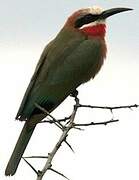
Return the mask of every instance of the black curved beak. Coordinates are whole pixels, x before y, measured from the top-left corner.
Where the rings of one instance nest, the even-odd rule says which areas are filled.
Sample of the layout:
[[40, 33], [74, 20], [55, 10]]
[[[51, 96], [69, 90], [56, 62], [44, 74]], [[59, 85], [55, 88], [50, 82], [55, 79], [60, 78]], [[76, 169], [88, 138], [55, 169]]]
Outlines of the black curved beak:
[[130, 8], [111, 8], [113, 9], [109, 9], [102, 12], [100, 16], [101, 19], [105, 19], [113, 15], [123, 12], [131, 10], [134, 10]]
[[75, 28], [79, 28], [86, 24], [93, 22], [100, 19], [101, 21], [101, 19], [105, 19], [115, 14], [120, 13], [125, 11], [134, 10], [130, 8], [111, 8], [113, 9], [109, 9], [104, 11], [100, 14], [91, 14], [91, 13], [84, 15], [86, 16], [80, 17], [80, 18], [76, 20], [75, 24]]

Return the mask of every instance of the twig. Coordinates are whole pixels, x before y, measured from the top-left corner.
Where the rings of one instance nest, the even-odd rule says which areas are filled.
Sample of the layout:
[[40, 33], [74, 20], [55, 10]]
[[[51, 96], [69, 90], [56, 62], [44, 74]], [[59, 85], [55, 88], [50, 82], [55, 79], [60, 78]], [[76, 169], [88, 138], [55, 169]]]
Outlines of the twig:
[[38, 172], [27, 160], [23, 157], [22, 156], [23, 159], [31, 168], [37, 175], [38, 177]]
[[52, 118], [53, 123], [58, 127], [61, 129], [64, 128], [62, 124], [56, 119], [45, 109], [38, 104], [36, 103], [35, 102], [35, 106], [47, 115]]
[[[71, 116], [67, 117], [66, 117], [62, 119], [58, 119], [57, 121], [61, 123], [61, 122], [65, 122], [70, 119]], [[53, 124], [55, 122], [52, 120], [44, 120], [39, 123], [48, 123]]]
[[51, 152], [51, 153], [48, 154], [48, 158], [44, 167], [41, 172], [40, 170], [39, 173], [37, 176], [37, 180], [42, 180], [43, 177], [45, 173], [49, 170], [51, 170], [52, 165], [52, 161], [55, 155], [59, 149], [62, 144], [65, 140], [68, 135], [69, 130], [73, 128], [74, 124], [73, 126], [74, 122], [75, 116], [76, 115], [79, 103], [79, 100], [76, 96], [75, 98], [76, 106], [75, 104], [74, 109], [71, 116], [69, 123], [68, 122], [67, 126], [64, 126], [62, 134], [59, 139], [58, 141]]
[[[66, 140], [67, 137], [69, 132], [72, 128], [82, 130], [80, 127], [86, 126], [99, 125], [106, 125], [115, 122], [120, 121], [117, 119], [114, 120], [113, 117], [111, 120], [102, 122], [93, 122], [80, 124], [74, 123], [75, 118], [78, 108], [83, 108], [102, 109], [107, 109], [111, 111], [112, 114], [113, 112], [113, 110], [118, 109], [128, 108], [130, 109], [139, 107], [139, 105], [135, 104], [136, 105], [122, 106], [112, 106], [114, 107], [106, 106], [97, 106], [85, 105], [79, 104], [79, 100], [77, 96], [79, 94], [76, 92], [71, 95], [75, 98], [75, 103], [73, 111], [71, 115], [72, 116], [66, 117], [63, 119], [56, 120], [49, 112], [37, 104], [34, 105], [52, 119], [45, 120], [40, 122], [41, 123], [49, 123], [57, 125], [61, 130], [62, 128], [62, 133], [58, 141], [50, 153], [48, 153], [48, 156], [35, 156], [25, 157], [23, 158], [25, 161], [33, 170], [37, 175], [37, 179], [35, 180], [42, 180], [43, 177], [45, 173], [49, 170], [50, 170], [62, 176], [67, 179], [68, 179], [66, 176], [52, 168], [52, 161], [57, 152], [64, 141], [67, 145], [68, 145], [73, 152], [74, 152], [73, 148], [72, 147]], [[47, 160], [42, 170], [36, 171], [36, 169], [24, 158], [47, 158]], [[66, 122], [62, 124], [61, 123], [61, 122]]]
[[114, 107], [110, 106], [95, 106], [87, 105], [79, 104], [78, 108], [79, 107], [87, 108], [98, 109], [107, 109], [111, 111], [115, 109], [123, 109], [128, 108], [129, 109], [134, 108], [138, 108], [139, 106], [139, 105], [136, 104], [132, 105], [118, 106], [112, 106]]
[[116, 119], [118, 120], [113, 120], [112, 118], [112, 120], [101, 122], [95, 122], [97, 123], [93, 122], [81, 124], [74, 124], [75, 127], [84, 126], [98, 125], [106, 125], [114, 122], [118, 122], [120, 120]]
[[59, 122], [65, 122], [71, 118], [71, 115], [62, 119], [58, 119]]
[[47, 156], [28, 156], [26, 157], [22, 157], [22, 158], [26, 159], [30, 159], [33, 158], [31, 159], [35, 158], [33, 159], [38, 158], [44, 158], [45, 159], [49, 157]]

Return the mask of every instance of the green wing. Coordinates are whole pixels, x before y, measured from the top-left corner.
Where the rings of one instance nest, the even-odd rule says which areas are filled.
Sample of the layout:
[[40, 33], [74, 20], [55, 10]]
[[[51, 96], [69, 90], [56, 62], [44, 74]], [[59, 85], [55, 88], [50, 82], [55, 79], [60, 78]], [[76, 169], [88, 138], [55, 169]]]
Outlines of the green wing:
[[49, 49], [51, 46], [52, 42], [50, 42], [45, 48], [36, 67], [35, 71], [31, 79], [26, 91], [22, 101], [20, 107], [16, 116], [16, 119], [19, 119], [19, 116], [21, 116], [23, 110], [26, 103], [28, 99], [32, 89], [37, 79], [39, 73], [43, 65], [45, 60], [46, 60], [47, 54], [49, 50]]
[[50, 111], [57, 107], [67, 96], [81, 84], [89, 80], [93, 76], [97, 73], [100, 59], [100, 55], [101, 47], [99, 41], [93, 40], [86, 40], [83, 36], [78, 38], [76, 37], [67, 41], [63, 43], [63, 39], [56, 39], [52, 44], [49, 50], [44, 50], [47, 52], [40, 64], [38, 64], [34, 77], [29, 86], [26, 93], [18, 113], [17, 117], [28, 118], [35, 113], [38, 113], [34, 104], [36, 103]]
[[[67, 33], [64, 33], [64, 35], [60, 33], [54, 40], [47, 45], [43, 52], [37, 65], [34, 73], [29, 84], [22, 101], [20, 107], [16, 116], [16, 119], [25, 120], [23, 119], [28, 119], [30, 116], [35, 107], [34, 104], [34, 102], [39, 103], [41, 98], [43, 98], [50, 99], [51, 97], [44, 96], [44, 92], [41, 92], [47, 90], [47, 77], [51, 67], [55, 66], [57, 67], [58, 66], [60, 61], [62, 62], [66, 56], [66, 55], [70, 54], [70, 53], [74, 47], [78, 45], [84, 38], [79, 38], [78, 36], [73, 37], [73, 40], [69, 34], [67, 37]], [[73, 48], [72, 46], [73, 44]]]

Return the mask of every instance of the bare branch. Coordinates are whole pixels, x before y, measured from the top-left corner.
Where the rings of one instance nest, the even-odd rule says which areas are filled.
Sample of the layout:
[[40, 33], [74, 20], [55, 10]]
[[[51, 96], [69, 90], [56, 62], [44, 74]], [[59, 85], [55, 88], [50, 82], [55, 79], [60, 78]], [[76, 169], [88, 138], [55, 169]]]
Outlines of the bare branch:
[[42, 180], [43, 177], [47, 170], [48, 172], [49, 168], [50, 170], [52, 166], [52, 161], [55, 155], [59, 149], [63, 142], [65, 142], [65, 140], [68, 134], [69, 130], [73, 128], [74, 127], [74, 123], [75, 115], [76, 115], [79, 103], [79, 99], [76, 97], [75, 96], [75, 101], [76, 103], [73, 110], [69, 123], [65, 126], [64, 126], [62, 135], [60, 137], [58, 141], [51, 152], [51, 153], [48, 154], [48, 158], [44, 167], [41, 172], [40, 170], [39, 172], [40, 172], [37, 177], [37, 180]]
[[23, 157], [22, 156], [23, 159], [31, 168], [37, 175], [38, 177], [38, 172], [27, 160]]
[[77, 125], [78, 127], [81, 126], [85, 126], [98, 125], [106, 125], [114, 122], [118, 122], [120, 120], [116, 119], [118, 120], [113, 120], [112, 118], [112, 120], [101, 122], [95, 122], [97, 123], [93, 122], [81, 124], [74, 124], [75, 128]]
[[111, 111], [115, 109], [122, 109], [129, 108], [127, 109], [134, 108], [138, 108], [139, 106], [139, 105], [136, 104], [132, 105], [118, 106], [112, 106], [114, 107], [110, 106], [95, 106], [87, 105], [79, 104], [78, 108], [79, 107], [87, 108], [98, 109], [107, 109]]
[[[72, 93], [72, 97], [76, 98], [75, 99], [75, 103], [74, 108], [72, 114], [68, 117], [63, 118], [58, 120], [53, 117], [50, 113], [39, 105], [37, 104], [34, 105], [52, 119], [50, 119], [44, 120], [39, 123], [48, 123], [53, 124], [53, 123], [61, 129], [62, 129], [62, 133], [58, 141], [49, 154], [48, 152], [48, 156], [37, 156], [23, 157], [23, 158], [25, 161], [33, 170], [37, 175], [37, 179], [35, 180], [42, 180], [43, 177], [45, 173], [49, 170], [50, 170], [56, 173], [69, 180], [65, 175], [59, 172], [52, 168], [52, 162], [54, 157], [59, 149], [63, 143], [64, 142], [67, 144], [70, 149], [74, 152], [74, 151], [71, 145], [67, 142], [66, 137], [67, 139], [68, 134], [71, 129], [75, 129], [82, 130], [80, 127], [90, 126], [97, 125], [106, 125], [114, 122], [118, 122], [120, 120], [116, 119], [113, 119], [113, 116], [112, 119], [108, 121], [98, 122], [93, 122], [80, 124], [74, 123], [76, 114], [79, 107], [80, 108], [84, 108], [101, 109], [106, 109], [110, 110], [113, 115], [113, 110], [118, 109], [123, 109], [127, 108], [132, 109], [130, 108], [135, 108], [139, 107], [139, 105], [135, 104], [136, 105], [120, 106], [112, 106], [114, 107], [108, 106], [99, 106], [83, 105], [79, 103], [79, 101], [78, 96], [77, 98], [78, 92], [76, 91]], [[42, 170], [36, 171], [36, 169], [24, 158], [47, 158], [47, 160]], [[63, 124], [60, 123], [63, 122]]]
[[44, 158], [45, 159], [49, 157], [47, 156], [26, 156], [28, 157], [21, 157], [23, 158], [28, 159], [31, 158], [29, 159], [34, 158]]

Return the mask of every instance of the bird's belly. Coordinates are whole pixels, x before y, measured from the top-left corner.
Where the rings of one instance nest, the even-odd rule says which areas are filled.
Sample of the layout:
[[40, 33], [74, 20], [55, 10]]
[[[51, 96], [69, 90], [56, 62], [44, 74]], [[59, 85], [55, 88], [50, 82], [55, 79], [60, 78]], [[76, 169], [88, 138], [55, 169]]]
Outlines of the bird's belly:
[[83, 83], [88, 81], [92, 78], [93, 79], [97, 74], [101, 68], [103, 64], [103, 60], [104, 62], [103, 58], [100, 58], [98, 61], [91, 66], [90, 67], [87, 72], [83, 75], [82, 79]]

